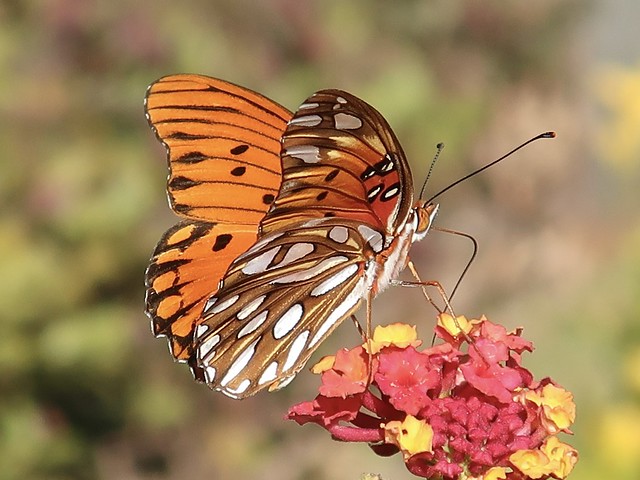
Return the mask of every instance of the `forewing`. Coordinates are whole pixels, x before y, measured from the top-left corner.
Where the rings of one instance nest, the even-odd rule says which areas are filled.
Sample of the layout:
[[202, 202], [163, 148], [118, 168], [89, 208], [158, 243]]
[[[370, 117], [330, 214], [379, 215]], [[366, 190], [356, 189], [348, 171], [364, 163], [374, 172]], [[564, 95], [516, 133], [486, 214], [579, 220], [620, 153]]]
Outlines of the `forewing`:
[[393, 237], [404, 224], [413, 204], [413, 186], [409, 166], [398, 140], [381, 114], [365, 102], [350, 94], [337, 90], [326, 90], [315, 93], [303, 103], [290, 121], [282, 139], [283, 182], [275, 203], [262, 223], [261, 228], [267, 232], [283, 230], [293, 219], [298, 220], [329, 216], [360, 221]]
[[188, 361], [192, 356], [193, 327], [201, 320], [202, 311], [208, 298], [218, 290], [219, 283], [232, 261], [247, 250], [254, 243], [257, 233], [257, 227], [206, 223], [202, 222], [184, 221], [174, 226], [165, 233], [155, 249], [145, 277], [146, 293], [146, 313], [151, 318], [153, 333], [157, 336], [167, 336], [170, 349], [175, 358], [181, 361]]
[[168, 191], [171, 206], [175, 212], [187, 218], [214, 222], [259, 224], [276, 196], [281, 183], [280, 140], [292, 113], [276, 103], [252, 91], [227, 82], [200, 75], [183, 74], [163, 77], [149, 87], [145, 103], [146, 115], [153, 130], [167, 148], [170, 171], [168, 182]]
[[195, 334], [196, 362], [204, 371], [206, 380], [212, 388], [235, 398], [250, 396], [267, 386], [271, 391], [286, 385], [304, 365], [321, 342], [346, 318], [357, 309], [369, 285], [365, 273], [370, 249], [361, 235], [359, 223], [328, 218], [302, 225], [297, 225], [285, 234], [277, 233], [265, 236], [253, 247], [234, 262], [224, 280], [224, 286], [205, 304], [205, 320], [197, 326]]

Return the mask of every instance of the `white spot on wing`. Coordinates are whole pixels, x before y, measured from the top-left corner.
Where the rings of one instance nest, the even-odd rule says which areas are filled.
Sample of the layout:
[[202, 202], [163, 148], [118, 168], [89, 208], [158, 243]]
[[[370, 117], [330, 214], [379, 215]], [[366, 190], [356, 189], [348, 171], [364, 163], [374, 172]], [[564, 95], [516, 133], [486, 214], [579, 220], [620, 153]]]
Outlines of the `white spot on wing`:
[[198, 338], [202, 336], [209, 328], [208, 325], [202, 323], [198, 325], [197, 326], [195, 332], [195, 337]]
[[247, 335], [252, 333], [258, 329], [266, 320], [268, 315], [268, 311], [264, 311], [252, 319], [241, 329], [237, 335], [238, 340], [239, 339]]
[[291, 283], [308, 280], [335, 266], [348, 261], [347, 257], [340, 255], [335, 255], [320, 262], [315, 266], [302, 271], [294, 272], [282, 276], [273, 280], [272, 283], [276, 284]]
[[225, 390], [227, 395], [232, 397], [233, 398], [237, 398], [237, 396], [243, 393], [247, 390], [251, 383], [250, 379], [245, 379], [240, 382], [240, 384], [235, 388], [226, 388]]
[[253, 300], [244, 307], [238, 312], [236, 316], [238, 320], [243, 320], [252, 314], [262, 303], [265, 299], [267, 295], [263, 295]]
[[349, 114], [343, 113], [338, 113], [334, 116], [335, 128], [341, 130], [353, 130], [361, 128], [363, 124], [361, 119], [355, 116]]
[[288, 265], [289, 264], [304, 257], [310, 253], [314, 251], [314, 246], [310, 243], [297, 243], [292, 246], [289, 249], [282, 260], [278, 265], [279, 267]]
[[321, 160], [319, 147], [311, 145], [297, 145], [299, 146], [294, 146], [285, 150], [284, 154], [301, 160], [306, 163], [317, 163]]
[[218, 298], [214, 296], [215, 297], [210, 297], [207, 301], [203, 309], [203, 313], [207, 313], [208, 310], [212, 308], [215, 304], [217, 302]]
[[299, 106], [299, 110], [303, 110], [316, 108], [320, 106], [318, 103], [303, 103], [303, 104]]
[[394, 169], [394, 163], [388, 153], [385, 158], [387, 159], [386, 163], [382, 166], [381, 171], [384, 172], [388, 172]]
[[205, 378], [207, 383], [212, 383], [215, 381], [216, 373], [216, 368], [209, 366], [208, 365], [205, 369]]
[[236, 295], [216, 304], [210, 311], [205, 311], [205, 313], [209, 314], [216, 314], [221, 312], [225, 310], [231, 306], [236, 303], [240, 296]]
[[376, 197], [382, 189], [383, 188], [382, 185], [377, 185], [377, 186], [371, 189], [368, 193], [367, 197], [369, 201], [370, 201]]
[[314, 126], [318, 126], [322, 121], [322, 117], [318, 115], [304, 115], [306, 116], [301, 116], [293, 118], [289, 121], [289, 125], [302, 126], [310, 127]]
[[280, 249], [280, 246], [276, 246], [256, 257], [247, 262], [245, 266], [242, 269], [242, 273], [249, 275], [266, 271], [267, 268]]
[[311, 297], [315, 297], [323, 295], [336, 288], [350, 278], [357, 272], [359, 268], [357, 264], [353, 264], [346, 267], [317, 285], [310, 293]]
[[384, 200], [388, 200], [392, 198], [398, 194], [399, 193], [399, 189], [398, 187], [395, 187], [391, 188], [385, 192], [384, 193], [382, 197]]
[[309, 343], [308, 348], [313, 348], [335, 324], [343, 320], [352, 308], [356, 306], [363, 296], [364, 292], [365, 278], [363, 277], [357, 284], [355, 288], [351, 291], [344, 301], [335, 308], [316, 332], [314, 336]]
[[215, 334], [206, 339], [198, 348], [198, 355], [200, 359], [204, 362], [206, 362], [206, 358], [210, 353], [215, 346], [220, 342], [220, 334]]
[[274, 361], [265, 369], [258, 381], [258, 384], [261, 385], [265, 383], [273, 381], [276, 377], [277, 374], [278, 362]]
[[260, 336], [253, 341], [245, 350], [241, 352], [233, 362], [220, 382], [220, 386], [224, 387], [241, 373], [249, 363], [255, 353], [257, 343], [263, 338]]
[[248, 251], [238, 257], [234, 263], [237, 264], [237, 262], [242, 260], [247, 257], [259, 250], [267, 244], [281, 237], [285, 233], [276, 233], [278, 234], [269, 235], [256, 242]]
[[286, 360], [283, 366], [283, 371], [287, 371], [295, 364], [303, 350], [306, 344], [309, 334], [309, 330], [305, 330], [294, 340], [289, 349], [288, 355]]
[[330, 230], [328, 235], [330, 239], [338, 243], [342, 244], [347, 241], [349, 237], [349, 233], [347, 228], [343, 226], [335, 226]]
[[285, 387], [290, 384], [295, 377], [297, 372], [295, 372], [283, 378], [275, 385], [270, 386], [269, 391], [272, 391], [281, 389]]
[[273, 329], [273, 335], [275, 339], [280, 339], [292, 331], [301, 319], [303, 315], [304, 310], [301, 304], [295, 304], [284, 313], [277, 321]]
[[383, 238], [381, 234], [377, 231], [371, 228], [366, 225], [359, 225], [358, 230], [363, 237], [373, 250], [377, 253], [381, 252], [383, 247]]

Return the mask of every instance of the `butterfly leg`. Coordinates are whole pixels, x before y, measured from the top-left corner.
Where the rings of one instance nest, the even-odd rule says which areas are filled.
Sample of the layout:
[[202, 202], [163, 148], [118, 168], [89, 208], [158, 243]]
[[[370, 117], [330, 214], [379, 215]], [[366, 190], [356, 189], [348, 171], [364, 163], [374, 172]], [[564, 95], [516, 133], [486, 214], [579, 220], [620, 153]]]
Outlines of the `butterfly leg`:
[[361, 337], [363, 342], [366, 342], [367, 340], [366, 332], [364, 331], [360, 322], [355, 315], [356, 314], [352, 314], [351, 317], [350, 317], [356, 328]]
[[[426, 291], [426, 287], [429, 286], [436, 288], [444, 302], [446, 307], [445, 309], [451, 316], [456, 326], [463, 334], [466, 340], [471, 344], [473, 341], [463, 330], [457, 319], [456, 315], [443, 288], [439, 282], [435, 281], [422, 281], [413, 263], [410, 259], [407, 264], [411, 272], [416, 279], [418, 284], [422, 287], [423, 294], [432, 305], [435, 304]], [[439, 310], [441, 314], [444, 312]]]
[[[420, 277], [415, 266], [411, 260], [408, 260], [407, 265], [412, 274], [416, 280], [415, 282], [399, 281], [395, 281], [394, 284], [404, 286], [417, 286], [421, 287], [423, 295], [430, 304], [440, 313], [447, 312], [455, 318], [455, 314], [442, 285], [436, 281], [423, 281]], [[428, 292], [427, 287], [432, 287], [436, 289], [443, 300], [445, 304], [444, 310], [439, 307], [431, 297]]]
[[366, 338], [368, 354], [368, 372], [367, 385], [370, 385], [373, 379], [373, 356], [371, 324], [372, 322], [372, 303], [374, 294], [371, 288], [367, 293], [366, 300], [366, 313], [367, 317], [365, 334]]

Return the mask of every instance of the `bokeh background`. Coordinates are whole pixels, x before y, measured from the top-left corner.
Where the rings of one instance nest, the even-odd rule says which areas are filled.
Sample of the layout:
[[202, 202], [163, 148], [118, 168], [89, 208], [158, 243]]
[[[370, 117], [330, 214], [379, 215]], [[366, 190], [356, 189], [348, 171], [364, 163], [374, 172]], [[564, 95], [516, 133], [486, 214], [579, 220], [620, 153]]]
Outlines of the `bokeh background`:
[[[163, 231], [176, 221], [165, 201], [166, 156], [145, 122], [142, 105], [146, 85], [164, 74], [197, 71], [256, 89], [293, 110], [317, 88], [344, 88], [376, 106], [392, 124], [410, 160], [418, 186], [424, 178], [438, 141], [447, 145], [427, 188], [433, 192], [539, 132], [556, 129], [559, 138], [542, 141], [441, 197], [437, 224], [475, 235], [481, 252], [453, 302], [457, 310], [470, 316], [483, 314], [512, 328], [521, 324], [538, 349], [525, 360], [538, 376], [550, 376], [574, 392], [579, 414], [573, 437], [566, 439], [582, 452], [572, 479], [637, 479], [640, 474], [640, 109], [640, 4], [632, 0], [481, 1], [374, 0], [156, 1], [4, 0], [0, 5], [0, 479], [338, 479], [356, 479], [364, 471], [380, 472], [386, 479], [410, 478], [399, 457], [379, 459], [364, 445], [337, 444], [315, 426], [301, 427], [281, 419], [289, 405], [312, 397], [319, 379], [303, 372], [289, 388], [238, 403], [193, 382], [186, 366], [172, 363], [165, 341], [153, 338], [143, 311], [143, 273], [153, 248]], [[450, 288], [470, 255], [470, 244], [456, 237], [434, 233], [411, 251], [422, 276], [439, 280]], [[374, 302], [375, 322], [405, 321], [418, 324], [424, 338], [429, 338], [435, 314], [414, 289], [394, 288]], [[323, 355], [358, 342], [352, 326], [347, 321], [321, 350]]]

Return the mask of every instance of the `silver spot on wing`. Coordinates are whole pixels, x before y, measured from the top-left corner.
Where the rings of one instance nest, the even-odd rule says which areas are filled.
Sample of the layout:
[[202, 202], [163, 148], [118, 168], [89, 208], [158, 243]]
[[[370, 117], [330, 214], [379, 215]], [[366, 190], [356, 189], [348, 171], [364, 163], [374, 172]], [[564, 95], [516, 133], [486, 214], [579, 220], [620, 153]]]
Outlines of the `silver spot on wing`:
[[341, 244], [345, 243], [349, 237], [349, 233], [347, 228], [343, 226], [335, 226], [329, 231], [328, 236], [331, 240]]
[[221, 338], [219, 334], [215, 334], [206, 339], [198, 348], [198, 356], [200, 360], [204, 363], [206, 363], [207, 359], [206, 357], [211, 356], [215, 354], [215, 352], [212, 352], [213, 348], [219, 343]]
[[278, 267], [286, 266], [287, 265], [306, 256], [314, 251], [314, 246], [310, 243], [296, 243], [290, 247], [282, 260], [278, 265]]
[[259, 385], [275, 380], [277, 375], [278, 363], [277, 361], [273, 361], [264, 371], [258, 381]]
[[241, 373], [253, 357], [255, 353], [257, 343], [261, 340], [262, 336], [260, 336], [253, 341], [249, 346], [238, 355], [229, 368], [220, 383], [221, 386], [224, 387]]
[[325, 320], [315, 333], [315, 334], [309, 343], [308, 348], [313, 348], [336, 323], [342, 320], [353, 307], [356, 306], [363, 296], [364, 292], [365, 279], [363, 276], [359, 281], [354, 289], [349, 294], [342, 303], [337, 306]]
[[362, 127], [363, 124], [361, 119], [355, 116], [349, 114], [343, 113], [339, 113], [334, 116], [334, 121], [336, 129], [343, 130], [356, 130]]
[[298, 282], [308, 280], [316, 276], [332, 267], [348, 261], [347, 257], [340, 255], [335, 255], [320, 262], [315, 266], [302, 271], [294, 272], [284, 275], [273, 280], [272, 283], [277, 284], [282, 284]]
[[219, 303], [217, 303], [209, 310], [205, 309], [204, 313], [209, 314], [216, 314], [221, 312], [225, 310], [231, 306], [236, 303], [240, 296], [235, 295]]
[[303, 104], [299, 106], [299, 110], [303, 110], [316, 108], [320, 106], [318, 103], [303, 103]]
[[249, 316], [255, 311], [256, 311], [265, 299], [267, 295], [263, 295], [253, 300], [245, 306], [238, 312], [236, 316], [238, 320], [244, 320]]
[[212, 383], [215, 381], [216, 373], [217, 373], [216, 368], [215, 368], [211, 366], [207, 366], [205, 369], [205, 379], [207, 383]]
[[298, 145], [289, 148], [284, 151], [284, 154], [298, 159], [306, 163], [318, 163], [321, 159], [319, 147], [311, 145]]
[[318, 115], [304, 115], [306, 116], [301, 116], [293, 118], [289, 121], [289, 125], [300, 126], [310, 127], [317, 126], [322, 122], [322, 117]]
[[209, 329], [208, 325], [202, 323], [198, 325], [197, 326], [195, 332], [195, 337], [197, 338], [203, 336], [204, 333]]
[[359, 268], [357, 264], [351, 264], [330, 277], [324, 280], [313, 289], [309, 294], [313, 297], [321, 296], [338, 287], [350, 278], [357, 272]]
[[376, 253], [380, 253], [383, 248], [383, 238], [381, 234], [377, 231], [371, 228], [366, 225], [359, 225], [358, 230], [363, 237], [366, 241]]
[[283, 371], [287, 371], [295, 364], [303, 350], [308, 338], [309, 334], [309, 330], [305, 330], [294, 340], [289, 349], [288, 355], [286, 360], [283, 366]]
[[237, 337], [238, 339], [250, 334], [257, 330], [266, 320], [268, 316], [268, 311], [264, 311], [246, 323], [240, 331], [238, 332]]
[[258, 256], [248, 261], [241, 271], [247, 275], [264, 272], [270, 264], [279, 251], [281, 247], [277, 246], [270, 249]]
[[287, 310], [276, 322], [273, 328], [273, 335], [275, 339], [280, 339], [282, 338], [292, 331], [302, 318], [304, 310], [301, 304], [295, 304]]

